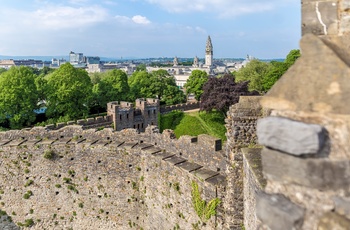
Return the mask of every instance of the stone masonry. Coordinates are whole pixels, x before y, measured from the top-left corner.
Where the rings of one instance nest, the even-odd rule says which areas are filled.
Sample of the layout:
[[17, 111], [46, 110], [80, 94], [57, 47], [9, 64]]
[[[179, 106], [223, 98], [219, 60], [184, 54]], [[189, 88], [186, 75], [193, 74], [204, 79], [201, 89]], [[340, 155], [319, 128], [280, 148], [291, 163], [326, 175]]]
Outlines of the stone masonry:
[[225, 193], [225, 166], [222, 162], [224, 158], [221, 148], [221, 141], [206, 135], [195, 137], [184, 137], [179, 140], [172, 138], [171, 132], [157, 133], [154, 127], [148, 128], [145, 133], [138, 133], [133, 128], [117, 132], [107, 128], [101, 131], [94, 129], [83, 130], [81, 126], [67, 126], [57, 130], [48, 130], [40, 126], [29, 130], [16, 130], [0, 133], [0, 215], [0, 229], [17, 229], [22, 224], [33, 221], [32, 229], [175, 229], [223, 229], [224, 217], [222, 205], [217, 208], [217, 214], [204, 223], [200, 220], [193, 207], [191, 192], [191, 181], [197, 181], [202, 198], [208, 202], [215, 197], [223, 200]]
[[136, 129], [142, 132], [144, 132], [147, 126], [152, 125], [158, 126], [158, 115], [160, 110], [159, 99], [154, 99], [149, 98], [147, 99], [137, 99], [134, 106], [131, 102], [120, 102], [120, 104], [117, 102], [111, 102], [107, 104], [107, 115], [112, 117], [113, 122], [115, 130], [119, 131], [124, 129], [131, 128]]
[[257, 216], [261, 221], [260, 228], [268, 229], [350, 229], [350, 215], [349, 211], [350, 203], [350, 110], [347, 104], [350, 97], [350, 82], [349, 21], [349, 1], [342, 0], [336, 1], [325, 0], [321, 1], [308, 0], [302, 2], [303, 26], [302, 24], [303, 37], [300, 44], [302, 55], [296, 62], [274, 86], [261, 101], [262, 107], [272, 109], [270, 117], [261, 119], [258, 123], [257, 131], [259, 142], [265, 146], [261, 153], [263, 173], [268, 182], [264, 191], [259, 193], [256, 202]]

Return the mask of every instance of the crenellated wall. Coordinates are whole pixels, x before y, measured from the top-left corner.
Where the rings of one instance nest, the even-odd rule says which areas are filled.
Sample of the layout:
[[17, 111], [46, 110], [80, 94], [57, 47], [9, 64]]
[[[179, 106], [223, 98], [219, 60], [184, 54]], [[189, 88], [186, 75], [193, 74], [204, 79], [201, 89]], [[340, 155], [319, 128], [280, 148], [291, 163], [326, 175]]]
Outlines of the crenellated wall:
[[188, 102], [190, 103], [176, 104], [178, 105], [165, 106], [161, 106], [160, 108], [160, 112], [161, 114], [165, 114], [175, 110], [186, 111], [190, 110], [199, 109], [200, 105], [200, 103], [198, 102]]
[[[216, 165], [214, 170], [204, 164], [208, 163], [203, 156], [213, 155], [214, 148], [204, 148], [215, 143], [217, 150], [219, 145], [216, 140], [207, 145], [200, 141], [212, 139], [208, 137], [199, 138], [201, 149], [196, 142], [188, 143], [174, 139], [170, 139], [171, 135], [159, 134], [150, 128], [143, 134], [138, 134], [135, 130], [129, 129], [118, 132], [108, 129], [97, 131], [93, 129], [85, 130], [78, 126], [67, 126], [57, 130], [50, 130], [40, 127], [36, 127], [30, 130], [16, 130], [0, 133], [0, 196], [0, 210], [6, 211], [14, 222], [0, 221], [0, 225], [12, 226], [30, 219], [34, 221], [33, 229], [169, 229], [222, 229], [224, 221], [222, 203], [217, 210], [217, 214], [203, 225], [194, 209], [191, 196], [192, 187], [190, 182], [197, 181], [203, 199], [209, 201], [214, 198], [224, 199], [225, 193], [225, 183], [226, 177], [223, 171], [217, 171]], [[191, 152], [201, 151], [202, 157], [189, 157]], [[167, 143], [170, 143], [177, 148], [167, 148]], [[53, 153], [52, 159], [47, 155]], [[203, 162], [197, 162], [193, 160], [198, 159]]]

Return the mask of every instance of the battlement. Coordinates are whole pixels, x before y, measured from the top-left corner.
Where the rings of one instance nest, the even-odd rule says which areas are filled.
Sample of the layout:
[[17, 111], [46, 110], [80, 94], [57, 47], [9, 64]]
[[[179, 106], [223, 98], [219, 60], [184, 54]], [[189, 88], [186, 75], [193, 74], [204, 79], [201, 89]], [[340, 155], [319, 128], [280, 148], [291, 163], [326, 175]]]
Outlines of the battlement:
[[[145, 133], [139, 133], [133, 129], [118, 131], [108, 128], [102, 130], [92, 129], [85, 130], [80, 126], [74, 125], [55, 130], [49, 130], [42, 127], [35, 127], [31, 129], [0, 132], [0, 156], [1, 160], [0, 179], [5, 182], [0, 185], [1, 198], [5, 205], [0, 207], [10, 213], [14, 212], [18, 215], [12, 217], [15, 223], [24, 221], [28, 216], [28, 210], [35, 210], [29, 216], [42, 221], [35, 224], [35, 229], [41, 229], [46, 228], [52, 224], [52, 212], [62, 219], [57, 219], [57, 225], [63, 228], [90, 229], [102, 228], [107, 229], [124, 229], [131, 224], [148, 230], [151, 225], [163, 229], [178, 224], [185, 229], [190, 229], [199, 219], [190, 201], [192, 188], [191, 181], [196, 181], [200, 188], [202, 199], [209, 200], [215, 198], [223, 199], [225, 195], [225, 189], [226, 177], [225, 170], [219, 170], [207, 167], [207, 161], [199, 162], [188, 156], [198, 153], [208, 161], [220, 156], [220, 151], [213, 152], [215, 143], [219, 141], [205, 135], [198, 138], [197, 142], [185, 143], [176, 139], [171, 139], [172, 136], [155, 132], [154, 127], [149, 127]], [[216, 217], [210, 219], [202, 229], [214, 229], [223, 225], [223, 208], [218, 208]], [[17, 166], [18, 172], [14, 175], [5, 172], [12, 171], [13, 161]], [[73, 209], [79, 220], [61, 221], [71, 218]], [[23, 196], [30, 189], [30, 198], [24, 200]], [[205, 140], [210, 140], [210, 144], [203, 146]], [[6, 181], [11, 182], [11, 186], [6, 185]], [[11, 187], [16, 186], [16, 193]], [[2, 177], [7, 175], [7, 181]], [[44, 203], [50, 201], [50, 206]], [[213, 146], [209, 150], [206, 146]]]
[[149, 125], [158, 125], [159, 101], [158, 99], [153, 99], [149, 98], [145, 99], [141, 98], [135, 101], [135, 108], [132, 103], [128, 102], [111, 102], [107, 104], [107, 114], [112, 117], [113, 122], [115, 130], [119, 131], [125, 129], [129, 128], [133, 128], [138, 130], [144, 132], [146, 127]]
[[197, 109], [199, 109], [200, 105], [200, 103], [198, 102], [188, 102], [190, 103], [176, 104], [178, 105], [162, 106], [160, 108], [160, 112], [161, 114], [165, 114], [175, 110], [184, 111], [192, 110]]

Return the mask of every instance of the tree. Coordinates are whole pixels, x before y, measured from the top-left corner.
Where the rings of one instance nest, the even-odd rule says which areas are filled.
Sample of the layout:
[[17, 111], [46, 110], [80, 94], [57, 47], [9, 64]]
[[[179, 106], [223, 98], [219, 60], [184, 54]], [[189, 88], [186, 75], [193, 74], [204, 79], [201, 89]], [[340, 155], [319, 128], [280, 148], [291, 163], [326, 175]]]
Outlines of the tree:
[[8, 71], [4, 68], [0, 68], [0, 75], [5, 72]]
[[282, 75], [287, 71], [289, 67], [293, 65], [296, 60], [300, 57], [300, 50], [291, 50], [284, 61], [284, 62], [271, 61], [270, 63], [264, 62], [257, 60], [253, 60], [246, 65], [246, 67], [241, 68], [239, 71], [235, 72], [236, 80], [239, 81], [250, 81], [249, 86], [249, 91], [255, 90], [261, 93], [267, 92]]
[[167, 105], [172, 105], [182, 103], [186, 101], [186, 97], [182, 91], [176, 86], [172, 85], [167, 85], [163, 92], [163, 95], [161, 101]]
[[147, 69], [146, 70], [146, 65], [144, 64], [139, 64], [136, 68], [137, 73], [139, 71], [146, 71]]
[[256, 59], [250, 61], [247, 65], [236, 72], [234, 74], [237, 82], [249, 81], [248, 87], [249, 91], [254, 91], [254, 90], [259, 92], [262, 93], [264, 92], [263, 83], [263, 79], [264, 75], [266, 75], [269, 70], [270, 65], [269, 63], [260, 61]]
[[195, 96], [196, 100], [200, 101], [201, 96], [203, 93], [203, 86], [208, 80], [208, 75], [205, 71], [197, 70], [193, 70], [184, 87], [186, 89], [186, 93], [187, 95], [193, 93]]
[[299, 49], [294, 49], [289, 52], [289, 53], [286, 57], [285, 61], [283, 62], [287, 64], [287, 69], [294, 64], [297, 59], [301, 56], [300, 51]]
[[284, 62], [271, 61], [270, 66], [267, 72], [262, 78], [262, 83], [261, 81], [262, 87], [262, 92], [267, 92], [277, 81], [285, 72], [288, 68], [288, 65]]
[[146, 97], [144, 98], [152, 97], [150, 90], [149, 92], [149, 87], [151, 84], [151, 75], [146, 71], [136, 71], [129, 77], [128, 82], [130, 87], [130, 91], [129, 98], [132, 101], [137, 100], [135, 99], [139, 98]]
[[226, 74], [220, 78], [211, 78], [204, 84], [203, 89], [203, 93], [201, 99], [200, 110], [203, 110], [209, 112], [215, 109], [224, 113], [226, 113], [230, 106], [238, 102], [239, 96], [248, 95], [259, 95], [259, 93], [255, 91], [251, 92], [248, 91], [248, 81], [240, 82], [236, 84], [235, 79], [231, 74]]
[[48, 77], [47, 107], [47, 114], [49, 117], [58, 118], [61, 116], [65, 116], [71, 119], [76, 119], [88, 114], [89, 109], [88, 107], [92, 92], [92, 84], [90, 79], [86, 71], [82, 69], [77, 69], [73, 67], [70, 63], [65, 63]]
[[175, 78], [169, 75], [167, 71], [163, 70], [158, 70], [151, 73], [144, 71], [140, 71], [136, 72], [129, 78], [130, 92], [132, 100], [143, 97], [146, 98], [156, 98], [160, 99], [162, 103], [167, 104], [173, 104], [180, 103], [185, 101], [185, 97], [182, 91], [178, 89], [176, 85]]
[[12, 67], [7, 71], [0, 75], [0, 122], [5, 122], [3, 121], [9, 120], [10, 126], [12, 128], [20, 128], [24, 125], [30, 125], [35, 119], [37, 115], [33, 112], [37, 107], [38, 100], [38, 96], [37, 89], [35, 83], [35, 75], [31, 69], [27, 67]]
[[129, 90], [128, 79], [127, 75], [124, 71], [115, 69], [110, 71], [109, 71], [102, 75], [100, 80], [93, 86], [92, 91], [93, 98], [92, 99], [92, 107], [99, 112], [101, 110], [105, 110], [107, 103], [111, 101], [118, 101], [127, 100], [129, 95]]

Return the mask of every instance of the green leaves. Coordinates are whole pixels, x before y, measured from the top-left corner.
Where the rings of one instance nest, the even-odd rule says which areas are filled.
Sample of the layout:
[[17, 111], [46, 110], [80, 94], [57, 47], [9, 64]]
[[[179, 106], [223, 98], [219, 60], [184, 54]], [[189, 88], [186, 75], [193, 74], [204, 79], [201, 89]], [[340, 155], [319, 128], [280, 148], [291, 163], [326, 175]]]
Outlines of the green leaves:
[[138, 98], [159, 98], [163, 104], [164, 103], [168, 105], [172, 104], [181, 103], [185, 101], [186, 99], [182, 91], [178, 89], [175, 82], [175, 78], [169, 75], [167, 71], [163, 70], [158, 70], [151, 73], [144, 71], [138, 71], [133, 74], [129, 79], [130, 91], [130, 99], [133, 101]]
[[3, 122], [8, 119], [10, 123], [10, 127], [13, 129], [16, 128], [20, 128], [24, 125], [30, 125], [35, 119], [35, 115], [34, 111], [37, 107], [38, 99], [38, 94], [37, 89], [35, 83], [35, 76], [31, 69], [27, 67], [12, 67], [11, 69], [5, 72], [0, 75], [0, 122]]
[[203, 93], [203, 86], [208, 80], [208, 76], [206, 72], [204, 71], [199, 70], [196, 70], [192, 71], [191, 75], [184, 86], [186, 89], [186, 93], [187, 95], [193, 93], [195, 96], [196, 100], [198, 100], [199, 101], [201, 96]]
[[296, 60], [300, 57], [300, 50], [291, 50], [287, 56], [284, 62], [271, 61], [270, 63], [257, 60], [253, 60], [248, 63], [244, 68], [242, 68], [234, 74], [237, 81], [249, 81], [249, 91], [253, 91], [255, 90], [260, 93], [264, 93], [268, 91], [281, 76], [286, 72], [289, 67], [293, 65]]
[[192, 181], [192, 191], [191, 193], [193, 206], [198, 216], [201, 220], [203, 222], [209, 221], [208, 220], [212, 217], [210, 216], [216, 215], [216, 210], [217, 206], [222, 202], [219, 198], [215, 198], [211, 200], [207, 203], [206, 201], [202, 199], [199, 191], [198, 184], [194, 181]]
[[48, 81], [48, 89], [47, 96], [48, 108], [47, 112], [48, 116], [57, 118], [64, 115], [68, 116], [72, 119], [80, 118], [88, 114], [89, 109], [88, 105], [92, 95], [92, 84], [90, 79], [86, 71], [81, 69], [77, 69], [73, 67], [69, 62], [60, 66], [60, 68], [50, 75]]

